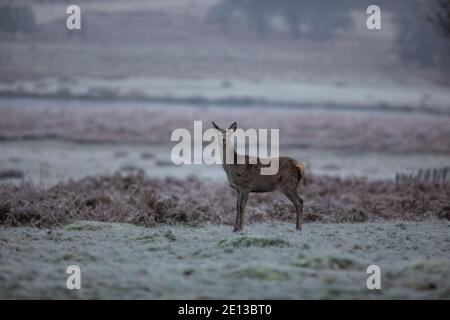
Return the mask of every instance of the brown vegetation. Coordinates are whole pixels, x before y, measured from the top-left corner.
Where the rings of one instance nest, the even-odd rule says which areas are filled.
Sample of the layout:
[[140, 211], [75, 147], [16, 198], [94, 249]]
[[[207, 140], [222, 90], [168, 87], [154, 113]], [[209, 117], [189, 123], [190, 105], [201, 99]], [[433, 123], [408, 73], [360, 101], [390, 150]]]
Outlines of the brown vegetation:
[[[99, 176], [60, 184], [48, 189], [26, 182], [19, 186], [8, 184], [0, 185], [0, 225], [9, 226], [22, 226], [53, 227], [67, 224], [79, 220], [92, 220], [118, 222], [126, 222], [138, 225], [150, 226], [179, 223], [193, 225], [208, 223], [232, 225], [234, 217], [235, 193], [225, 184], [212, 184], [193, 177], [186, 179], [167, 178], [163, 179], [146, 178], [143, 173], [129, 175]], [[301, 187], [305, 202], [305, 222], [315, 221], [327, 223], [350, 222], [359, 222], [396, 219], [419, 220], [434, 218], [449, 219], [450, 197], [450, 189], [448, 184], [412, 181], [395, 182], [391, 181], [368, 181], [364, 179], [317, 177], [309, 176]], [[270, 195], [252, 194], [249, 199], [246, 218], [249, 223], [271, 220], [280, 220], [294, 222], [294, 208], [283, 195], [274, 193]]]

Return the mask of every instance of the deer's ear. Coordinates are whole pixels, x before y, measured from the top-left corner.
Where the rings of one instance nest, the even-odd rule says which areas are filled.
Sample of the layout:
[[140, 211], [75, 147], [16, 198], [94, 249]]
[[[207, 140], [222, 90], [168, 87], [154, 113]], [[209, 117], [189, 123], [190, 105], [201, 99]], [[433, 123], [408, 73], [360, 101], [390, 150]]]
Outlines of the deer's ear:
[[219, 126], [217, 126], [213, 121], [212, 123], [215, 129], [220, 130], [221, 130]]
[[229, 128], [229, 130], [233, 130], [233, 131], [237, 129], [237, 124], [235, 121]]

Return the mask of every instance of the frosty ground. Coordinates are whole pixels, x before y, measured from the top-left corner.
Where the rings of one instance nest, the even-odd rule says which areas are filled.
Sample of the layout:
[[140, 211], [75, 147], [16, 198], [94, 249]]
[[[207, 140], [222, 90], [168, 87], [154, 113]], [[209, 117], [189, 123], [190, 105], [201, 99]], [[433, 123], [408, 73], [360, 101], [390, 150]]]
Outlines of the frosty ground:
[[[238, 299], [365, 298], [450, 298], [450, 279], [447, 274], [450, 269], [450, 221], [432, 219], [420, 222], [393, 221], [356, 224], [330, 224], [308, 223], [302, 232], [295, 231], [293, 224], [275, 221], [248, 225], [244, 233], [232, 234], [230, 226], [205, 225], [196, 227], [180, 226], [163, 226], [148, 228], [120, 223], [76, 222], [62, 228], [49, 230], [26, 227], [8, 228], [0, 227], [0, 298], [143, 298], [166, 299]], [[381, 266], [382, 289], [371, 291], [366, 288], [366, 267], [372, 264]], [[66, 267], [75, 264], [81, 267], [82, 290], [66, 290]]]

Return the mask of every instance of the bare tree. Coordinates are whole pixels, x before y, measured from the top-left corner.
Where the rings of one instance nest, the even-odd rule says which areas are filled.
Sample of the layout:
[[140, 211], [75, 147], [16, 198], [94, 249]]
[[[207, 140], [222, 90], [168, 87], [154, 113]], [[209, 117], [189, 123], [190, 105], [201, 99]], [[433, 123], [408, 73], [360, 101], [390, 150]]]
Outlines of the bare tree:
[[450, 39], [450, 0], [436, 0], [438, 1], [438, 5], [437, 5], [432, 18], [433, 22], [438, 26], [444, 36]]

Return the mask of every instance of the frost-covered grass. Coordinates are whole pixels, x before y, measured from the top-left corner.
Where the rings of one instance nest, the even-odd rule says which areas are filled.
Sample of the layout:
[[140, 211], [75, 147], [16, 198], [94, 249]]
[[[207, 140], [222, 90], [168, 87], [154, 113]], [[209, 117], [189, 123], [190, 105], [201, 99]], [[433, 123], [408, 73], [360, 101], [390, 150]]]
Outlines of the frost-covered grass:
[[[224, 182], [209, 182], [193, 176], [185, 179], [171, 178], [148, 178], [140, 171], [136, 173], [89, 177], [76, 181], [62, 182], [48, 188], [25, 181], [21, 185], [7, 184], [0, 184], [0, 225], [11, 226], [59, 227], [80, 220], [95, 220], [107, 222], [125, 222], [137, 225], [150, 226], [179, 223], [193, 226], [207, 223], [231, 225], [234, 221], [236, 196], [234, 191]], [[360, 178], [342, 178], [307, 175], [298, 191], [305, 201], [304, 209], [306, 223], [315, 222], [333, 223], [340, 222], [361, 222], [400, 219], [409, 220], [450, 219], [450, 189], [448, 183], [437, 183], [411, 180], [395, 182], [391, 181], [370, 181]], [[265, 221], [288, 221], [294, 224], [295, 215], [293, 206], [280, 192], [261, 194], [250, 194], [245, 216], [246, 224]], [[246, 245], [246, 240], [242, 239], [237, 245]], [[259, 246], [267, 244], [262, 241]]]
[[[293, 223], [271, 222], [250, 225], [244, 233], [234, 234], [229, 226], [204, 225], [199, 227], [178, 226], [161, 226], [154, 228], [145, 228], [128, 224], [79, 221], [65, 227], [51, 230], [26, 227], [12, 228], [0, 227], [0, 298], [121, 298], [188, 299], [238, 298], [247, 299], [277, 298], [296, 299], [304, 298], [323, 299], [354, 298], [427, 298], [450, 299], [450, 281], [448, 275], [450, 264], [450, 223], [445, 221], [430, 220], [425, 222], [404, 222], [396, 221], [377, 223], [345, 224], [307, 224], [302, 232], [295, 231]], [[372, 263], [381, 267], [381, 291], [369, 291], [366, 287], [366, 267]], [[75, 264], [81, 267], [81, 290], [66, 290], [66, 267]]]

